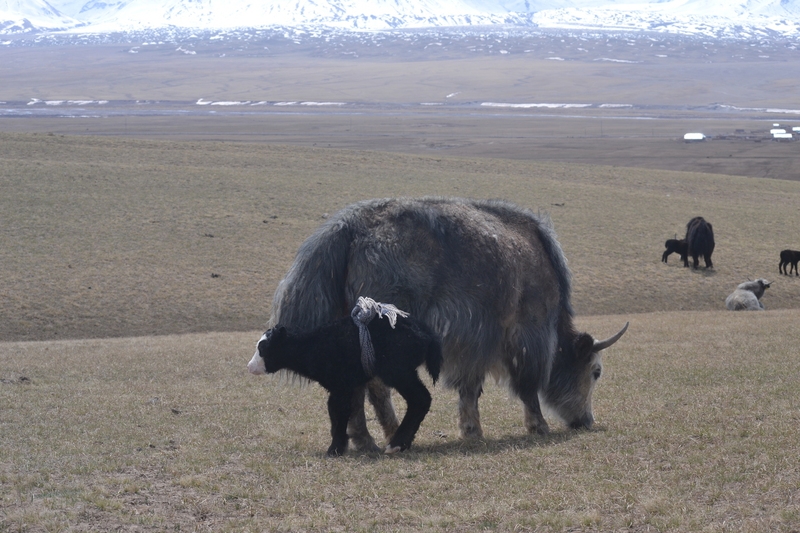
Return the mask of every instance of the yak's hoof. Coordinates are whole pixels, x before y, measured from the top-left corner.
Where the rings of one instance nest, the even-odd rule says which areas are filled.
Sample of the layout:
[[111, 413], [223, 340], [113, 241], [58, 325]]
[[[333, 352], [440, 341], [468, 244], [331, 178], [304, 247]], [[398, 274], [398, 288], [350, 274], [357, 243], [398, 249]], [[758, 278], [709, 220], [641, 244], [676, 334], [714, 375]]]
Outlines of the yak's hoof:
[[550, 432], [548, 424], [545, 422], [532, 427], [529, 427], [528, 430], [530, 434], [536, 434], [540, 436], [547, 436]]
[[471, 440], [474, 439], [479, 439], [483, 438], [483, 434], [482, 429], [480, 425], [475, 426], [471, 425], [461, 427], [461, 435], [463, 439]]
[[401, 446], [393, 446], [390, 444], [386, 446], [385, 453], [388, 454], [393, 454], [402, 451], [402, 450]]
[[327, 456], [333, 458], [342, 456], [346, 452], [346, 448], [339, 448], [332, 446], [327, 450]]
[[366, 437], [355, 437], [351, 436], [350, 441], [352, 446], [356, 451], [370, 453], [380, 453], [381, 449], [375, 442], [371, 436], [367, 435]]

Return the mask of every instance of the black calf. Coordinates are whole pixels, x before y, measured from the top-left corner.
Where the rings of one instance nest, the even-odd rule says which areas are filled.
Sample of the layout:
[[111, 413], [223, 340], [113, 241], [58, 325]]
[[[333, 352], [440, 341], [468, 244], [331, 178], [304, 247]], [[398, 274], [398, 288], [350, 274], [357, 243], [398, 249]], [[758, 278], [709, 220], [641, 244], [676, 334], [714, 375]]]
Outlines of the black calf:
[[662, 256], [662, 262], [667, 263], [667, 259], [670, 254], [674, 253], [678, 253], [683, 261], [686, 262], [687, 260], [687, 242], [683, 239], [668, 239], [665, 243], [665, 250]]
[[[795, 251], [787, 249], [780, 252], [780, 256], [779, 273], [790, 275], [793, 268], [797, 277], [798, 273], [798, 262], [800, 262], [800, 251]], [[787, 273], [786, 266], [790, 265], [788, 272]]]
[[258, 343], [256, 352], [248, 367], [252, 373], [274, 373], [284, 368], [317, 382], [329, 392], [328, 409], [331, 422], [332, 441], [327, 453], [330, 457], [344, 454], [348, 444], [347, 426], [358, 390], [374, 377], [378, 377], [388, 386], [396, 389], [408, 404], [406, 413], [399, 427], [390, 440], [386, 450], [389, 454], [409, 448], [431, 404], [431, 396], [417, 374], [417, 367], [424, 363], [435, 384], [438, 378], [442, 360], [441, 347], [437, 336], [423, 323], [412, 318], [399, 318], [393, 329], [388, 320], [374, 319], [368, 325], [374, 351], [374, 375], [368, 375], [362, 364], [362, 354], [358, 328], [350, 317], [346, 317], [308, 333], [294, 333], [279, 325], [266, 332]]

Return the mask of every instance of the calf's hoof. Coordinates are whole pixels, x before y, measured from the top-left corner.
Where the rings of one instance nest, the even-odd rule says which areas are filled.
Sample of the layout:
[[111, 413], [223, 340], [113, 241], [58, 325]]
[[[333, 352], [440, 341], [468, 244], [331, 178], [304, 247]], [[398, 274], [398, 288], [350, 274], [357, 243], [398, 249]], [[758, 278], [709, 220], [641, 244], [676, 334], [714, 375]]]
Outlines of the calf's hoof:
[[406, 437], [402, 437], [398, 438], [395, 434], [395, 438], [391, 439], [386, 447], [385, 452], [390, 454], [406, 450], [410, 448], [414, 437], [413, 434], [410, 438]]

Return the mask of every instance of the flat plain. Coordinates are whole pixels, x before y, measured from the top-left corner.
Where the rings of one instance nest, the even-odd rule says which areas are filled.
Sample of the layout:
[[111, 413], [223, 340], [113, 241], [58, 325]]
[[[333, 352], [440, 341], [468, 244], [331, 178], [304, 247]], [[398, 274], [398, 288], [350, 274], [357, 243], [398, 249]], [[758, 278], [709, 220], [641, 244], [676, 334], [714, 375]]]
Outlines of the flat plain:
[[[0, 45], [0, 131], [146, 137], [152, 139], [231, 140], [439, 155], [568, 162], [789, 179], [800, 177], [796, 143], [772, 142], [768, 133], [774, 123], [798, 127], [800, 116], [794, 89], [799, 78], [798, 41], [774, 41], [764, 37], [745, 42], [645, 33], [602, 33], [586, 31], [522, 31], [485, 29], [466, 32], [417, 32], [365, 33], [346, 36], [277, 33], [261, 35], [242, 32], [174, 36], [142, 35], [138, 41], [120, 39], [91, 44], [94, 36], [57, 38], [55, 47], [47, 39], [21, 38]], [[684, 133], [701, 131], [714, 140], [699, 147], [683, 145]]]
[[[0, 531], [654, 531], [800, 531], [800, 408], [795, 392], [800, 384], [800, 279], [777, 274], [778, 251], [800, 247], [796, 144], [762, 140], [777, 115], [767, 110], [796, 108], [785, 81], [796, 77], [796, 50], [785, 43], [711, 43], [700, 40], [553, 35], [452, 41], [435, 34], [396, 41], [274, 41], [209, 39], [178, 43], [0, 47], [0, 247]], [[548, 438], [526, 435], [520, 403], [491, 381], [480, 399], [486, 438], [468, 442], [458, 438], [455, 392], [435, 386], [433, 408], [410, 451], [393, 457], [354, 453], [337, 460], [325, 460], [328, 427], [323, 390], [248, 375], [245, 366], [268, 316], [272, 293], [302, 240], [337, 210], [360, 199], [401, 195], [505, 198], [551, 218], [573, 273], [578, 326], [601, 338], [630, 320], [630, 331], [609, 351], [594, 403], [597, 429], [575, 433], [557, 425]], [[663, 241], [680, 233], [695, 214], [715, 224], [714, 270], [686, 270], [675, 255], [662, 264]], [[764, 313], [725, 312], [723, 299], [742, 281], [760, 276], [774, 282], [764, 297]], [[583, 108], [487, 107], [485, 103], [592, 103]], [[693, 145], [679, 141], [686, 129], [706, 129], [716, 139]], [[198, 99], [239, 105], [197, 105]], [[714, 102], [752, 111], [722, 110]]]

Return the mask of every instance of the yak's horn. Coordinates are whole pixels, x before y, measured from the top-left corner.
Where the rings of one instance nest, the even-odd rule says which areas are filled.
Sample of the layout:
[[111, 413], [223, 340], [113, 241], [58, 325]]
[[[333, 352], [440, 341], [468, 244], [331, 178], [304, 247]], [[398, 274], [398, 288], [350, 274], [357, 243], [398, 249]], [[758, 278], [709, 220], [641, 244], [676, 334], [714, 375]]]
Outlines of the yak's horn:
[[599, 341], [594, 342], [593, 350], [596, 352], [603, 350], [609, 347], [619, 340], [626, 331], [629, 325], [628, 321], [624, 326], [619, 332], [605, 340]]

